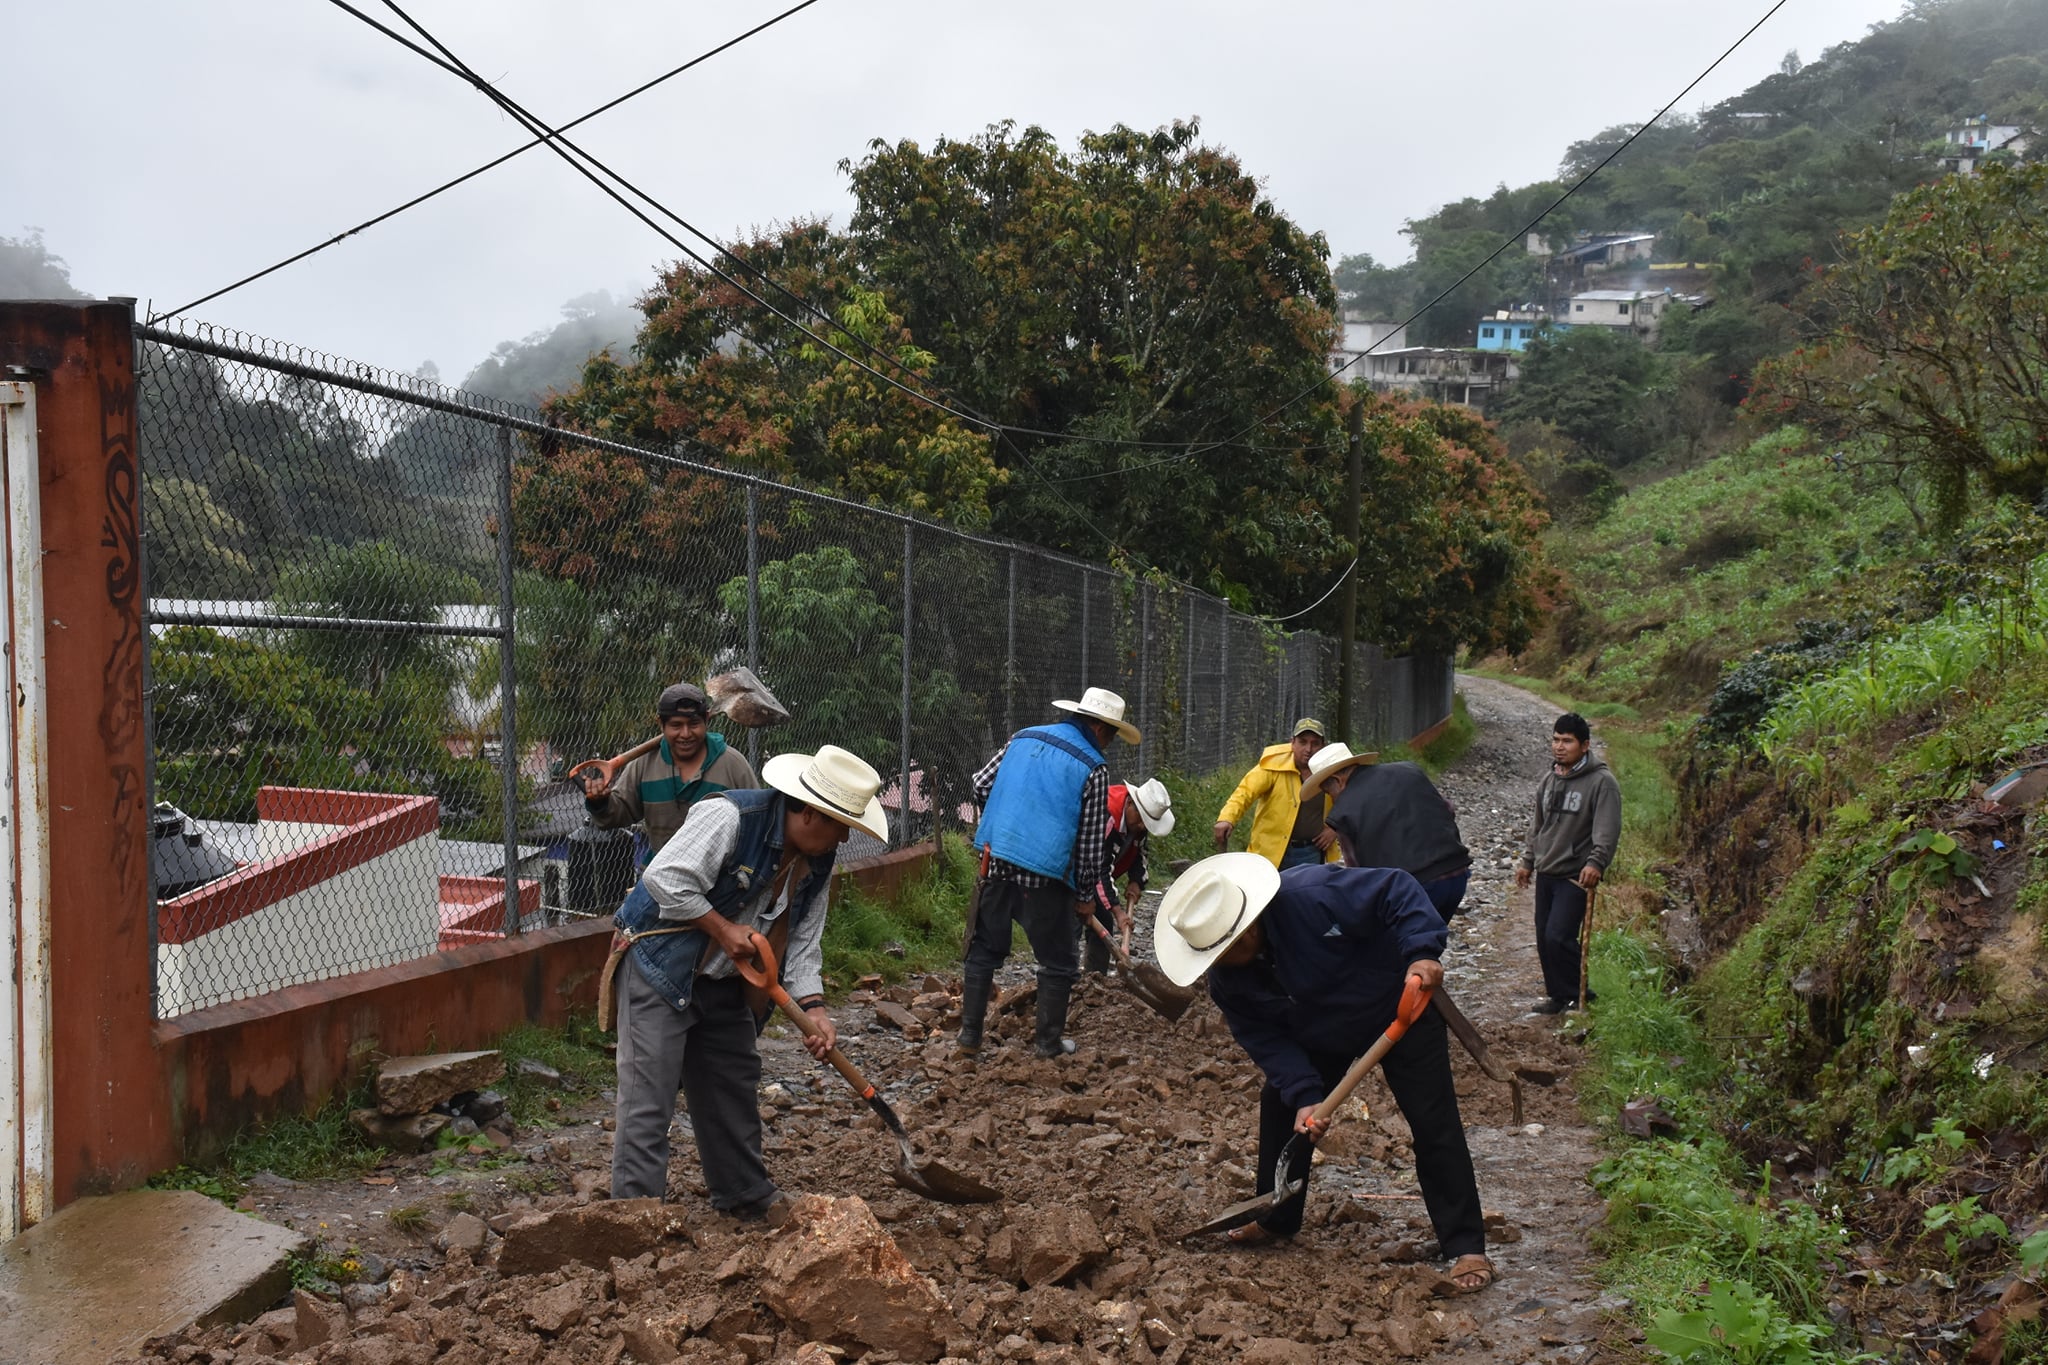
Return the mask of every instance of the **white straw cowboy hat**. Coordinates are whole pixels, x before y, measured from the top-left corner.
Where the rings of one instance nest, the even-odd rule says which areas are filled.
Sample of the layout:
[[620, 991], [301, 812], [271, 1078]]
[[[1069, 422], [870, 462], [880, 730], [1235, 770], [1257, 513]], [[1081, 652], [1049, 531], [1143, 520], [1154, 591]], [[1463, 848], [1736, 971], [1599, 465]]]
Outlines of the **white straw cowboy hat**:
[[1159, 907], [1154, 930], [1154, 951], [1165, 974], [1179, 986], [1191, 985], [1259, 917], [1282, 883], [1275, 865], [1261, 854], [1230, 852], [1204, 858], [1179, 876], [1167, 890]]
[[1346, 744], [1339, 742], [1326, 745], [1311, 756], [1308, 762], [1308, 774], [1301, 785], [1300, 796], [1307, 797], [1320, 792], [1326, 780], [1337, 773], [1359, 765], [1375, 763], [1378, 757], [1377, 750], [1355, 755]]
[[823, 745], [815, 755], [797, 753], [781, 754], [767, 759], [761, 774], [767, 785], [840, 822], [886, 842], [889, 828], [878, 797], [883, 780], [873, 767], [850, 752], [834, 745]]
[[1171, 833], [1175, 823], [1169, 792], [1159, 779], [1154, 778], [1141, 785], [1127, 788], [1127, 801], [1136, 809], [1140, 819], [1148, 833], [1163, 838]]
[[1124, 719], [1125, 701], [1120, 695], [1105, 689], [1091, 687], [1085, 690], [1080, 701], [1056, 700], [1052, 703], [1055, 708], [1112, 725], [1126, 742], [1134, 745], [1140, 743], [1140, 731]]

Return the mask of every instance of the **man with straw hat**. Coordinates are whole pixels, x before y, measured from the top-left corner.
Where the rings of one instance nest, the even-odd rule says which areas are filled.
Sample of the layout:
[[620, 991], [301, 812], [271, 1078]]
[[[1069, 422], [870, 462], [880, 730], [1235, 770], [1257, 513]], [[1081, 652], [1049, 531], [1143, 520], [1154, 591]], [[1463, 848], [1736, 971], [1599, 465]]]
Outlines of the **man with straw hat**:
[[[1167, 837], [1175, 826], [1169, 791], [1157, 777], [1140, 785], [1112, 784], [1108, 790], [1108, 819], [1105, 835], [1105, 858], [1110, 869], [1096, 887], [1094, 916], [1105, 930], [1121, 935], [1127, 952], [1132, 923], [1131, 916], [1149, 881], [1148, 836]], [[1083, 926], [1082, 957], [1085, 971], [1099, 975], [1107, 972], [1111, 956], [1110, 946]], [[1120, 882], [1125, 890], [1120, 902], [1116, 892]]]
[[1459, 910], [1469, 885], [1472, 859], [1462, 840], [1453, 808], [1418, 763], [1404, 762], [1374, 765], [1344, 778], [1335, 787], [1327, 824], [1336, 832], [1348, 866], [1398, 867], [1414, 876], [1447, 924]]
[[757, 1095], [761, 1066], [755, 1039], [771, 1008], [752, 997], [734, 967], [735, 959], [756, 960], [750, 936], [758, 932], [772, 944], [787, 990], [821, 1028], [804, 1046], [821, 1059], [837, 1041], [822, 995], [822, 940], [829, 888], [838, 848], [854, 828], [885, 841], [888, 827], [877, 796], [883, 781], [872, 767], [846, 750], [828, 745], [811, 754], [778, 754], [763, 766], [764, 789], [728, 790], [696, 803], [616, 913], [612, 957], [606, 968], [599, 1014], [604, 1015], [615, 985], [618, 1003], [617, 1098], [611, 1191], [613, 1198], [661, 1197], [667, 1188], [671, 1125], [679, 1086], [685, 1095], [711, 1205], [745, 1218], [764, 1215], [779, 1193], [765, 1166]]
[[[1242, 1246], [1293, 1236], [1301, 1226], [1312, 1150], [1301, 1145], [1293, 1170], [1276, 1173], [1280, 1152], [1296, 1131], [1314, 1138], [1313, 1110], [1394, 1019], [1407, 976], [1432, 989], [1441, 983], [1445, 926], [1412, 877], [1404, 871], [1322, 865], [1277, 871], [1259, 854], [1227, 853], [1205, 858], [1179, 877], [1163, 898], [1156, 921], [1154, 947], [1163, 971], [1184, 986], [1207, 974], [1209, 990], [1239, 1043], [1266, 1076], [1260, 1099], [1259, 1193], [1301, 1179], [1304, 1195], [1225, 1235]], [[1453, 1261], [1439, 1292], [1463, 1294], [1486, 1288], [1495, 1273], [1486, 1255], [1482, 1211], [1453, 1084], [1443, 1017], [1428, 1009], [1385, 1055], [1381, 1070], [1411, 1130], [1418, 1182], [1443, 1255]]]
[[1280, 868], [1336, 861], [1341, 857], [1333, 833], [1324, 827], [1327, 799], [1303, 797], [1302, 786], [1311, 757], [1327, 743], [1323, 722], [1306, 716], [1296, 721], [1289, 741], [1269, 746], [1232, 792], [1218, 816], [1213, 835], [1218, 852], [1226, 848], [1233, 827], [1247, 812], [1257, 809], [1247, 847]]
[[1073, 1051], [1074, 1043], [1063, 1036], [1068, 1004], [1078, 968], [1075, 918], [1094, 915], [1110, 872], [1106, 855], [1109, 779], [1102, 751], [1113, 734], [1137, 745], [1141, 733], [1125, 719], [1124, 698], [1103, 688], [1087, 688], [1079, 701], [1054, 701], [1068, 715], [1060, 722], [1022, 729], [974, 776], [974, 793], [983, 813], [972, 840], [980, 853], [980, 877], [970, 915], [963, 967], [962, 1023], [957, 1046], [966, 1055], [980, 1051], [995, 970], [1009, 956], [1013, 923], [1023, 927], [1037, 961], [1038, 986], [1033, 1047], [1039, 1057], [1054, 1058]]

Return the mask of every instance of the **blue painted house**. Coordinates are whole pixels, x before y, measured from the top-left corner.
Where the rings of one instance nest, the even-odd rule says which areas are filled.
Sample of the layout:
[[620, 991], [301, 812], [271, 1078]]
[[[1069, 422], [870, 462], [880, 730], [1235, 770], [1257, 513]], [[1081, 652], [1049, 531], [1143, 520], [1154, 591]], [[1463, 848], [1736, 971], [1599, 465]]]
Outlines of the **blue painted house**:
[[1539, 328], [1551, 320], [1543, 311], [1523, 309], [1502, 309], [1481, 317], [1477, 323], [1476, 348], [1483, 351], [1499, 351], [1522, 352], [1536, 335]]

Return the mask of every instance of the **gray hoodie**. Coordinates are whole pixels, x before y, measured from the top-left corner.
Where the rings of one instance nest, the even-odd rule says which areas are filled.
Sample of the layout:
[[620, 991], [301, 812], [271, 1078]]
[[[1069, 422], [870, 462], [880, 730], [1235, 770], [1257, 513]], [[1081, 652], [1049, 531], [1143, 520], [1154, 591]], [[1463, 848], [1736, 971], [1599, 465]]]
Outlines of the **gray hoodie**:
[[1537, 788], [1535, 819], [1521, 865], [1541, 874], [1555, 877], [1576, 878], [1587, 863], [1606, 870], [1615, 852], [1621, 828], [1621, 799], [1617, 781], [1601, 759], [1589, 754], [1580, 767], [1568, 776], [1559, 776], [1553, 767]]

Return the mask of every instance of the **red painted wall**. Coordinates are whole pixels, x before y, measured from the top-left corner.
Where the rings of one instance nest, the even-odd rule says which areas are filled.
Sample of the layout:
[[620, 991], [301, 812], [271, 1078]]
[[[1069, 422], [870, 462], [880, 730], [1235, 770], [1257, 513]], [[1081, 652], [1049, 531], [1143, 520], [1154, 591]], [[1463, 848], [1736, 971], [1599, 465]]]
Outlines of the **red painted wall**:
[[23, 368], [36, 386], [44, 559], [45, 643], [49, 683], [52, 1046], [55, 1059], [53, 1185], [54, 1202], [140, 1182], [169, 1141], [170, 1117], [150, 1032], [153, 967], [150, 941], [138, 511], [132, 321], [129, 306], [86, 302], [12, 303], [0, 311], [0, 366]]

